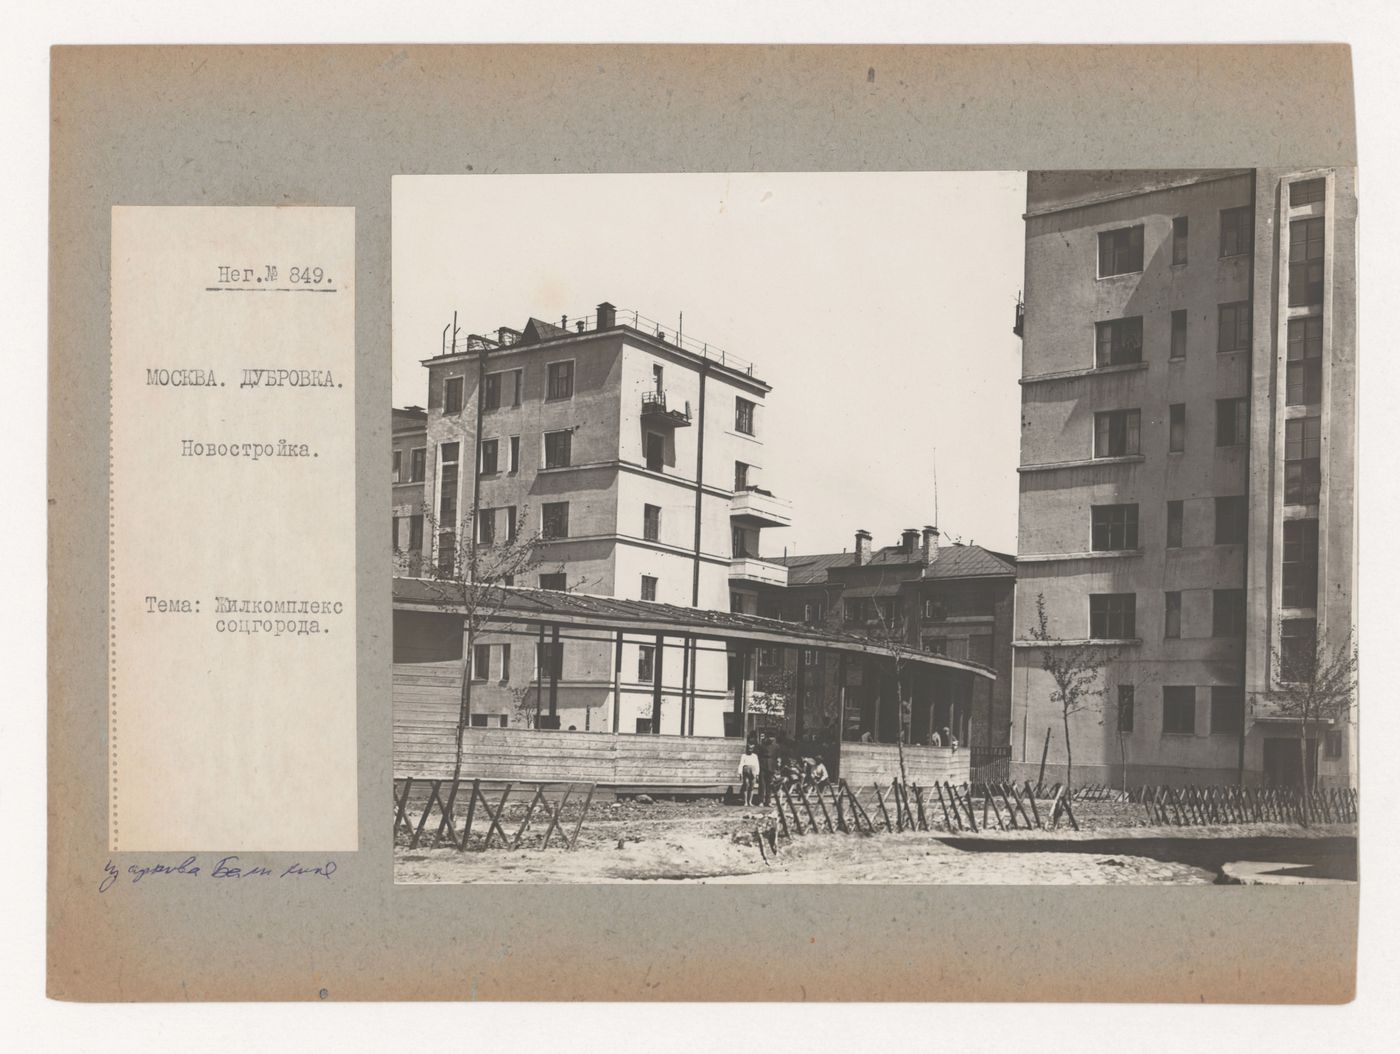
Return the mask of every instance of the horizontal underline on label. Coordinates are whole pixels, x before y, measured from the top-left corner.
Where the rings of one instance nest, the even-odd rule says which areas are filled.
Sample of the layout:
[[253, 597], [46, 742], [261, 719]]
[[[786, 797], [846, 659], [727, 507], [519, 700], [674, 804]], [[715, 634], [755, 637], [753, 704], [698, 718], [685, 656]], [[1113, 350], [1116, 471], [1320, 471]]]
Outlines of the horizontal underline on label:
[[319, 289], [280, 287], [251, 287], [220, 286], [216, 287], [205, 287], [205, 291], [255, 292], [296, 292], [319, 293], [335, 293], [341, 291], [337, 288]]

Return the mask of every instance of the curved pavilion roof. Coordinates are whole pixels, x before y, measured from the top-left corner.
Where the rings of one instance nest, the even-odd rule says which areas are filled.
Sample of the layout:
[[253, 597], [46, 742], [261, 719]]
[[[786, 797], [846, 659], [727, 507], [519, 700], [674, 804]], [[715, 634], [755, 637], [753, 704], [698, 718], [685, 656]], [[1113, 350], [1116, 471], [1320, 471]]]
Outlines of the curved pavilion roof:
[[[995, 671], [981, 664], [926, 652], [906, 646], [898, 649], [859, 635], [752, 615], [652, 602], [521, 587], [490, 586], [504, 595], [498, 602], [494, 597], [482, 605], [493, 610], [490, 623], [568, 625], [639, 634], [687, 635], [704, 639], [741, 641], [752, 644], [809, 648], [893, 658], [918, 665], [960, 671], [995, 680]], [[461, 613], [463, 584], [458, 581], [396, 577], [393, 581], [393, 602], [396, 609]]]

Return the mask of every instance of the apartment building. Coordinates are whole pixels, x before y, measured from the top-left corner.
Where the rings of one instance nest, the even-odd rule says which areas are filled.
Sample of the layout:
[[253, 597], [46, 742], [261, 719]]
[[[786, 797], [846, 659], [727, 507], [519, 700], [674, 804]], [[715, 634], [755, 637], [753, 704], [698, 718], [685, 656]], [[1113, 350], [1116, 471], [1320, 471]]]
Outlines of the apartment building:
[[[852, 549], [842, 553], [783, 556], [772, 560], [787, 570], [786, 584], [760, 587], [759, 615], [888, 640], [919, 650], [992, 668], [997, 678], [939, 679], [931, 670], [912, 698], [910, 739], [916, 743], [928, 742], [933, 730], [951, 729], [962, 743], [979, 749], [1004, 748], [1010, 743], [1012, 646], [1015, 558], [974, 545], [941, 545], [938, 527], [904, 529], [897, 544], [875, 548], [869, 531], [856, 531]], [[760, 650], [756, 673], [759, 690], [774, 682], [801, 696], [806, 708], [817, 714], [833, 713], [839, 686], [832, 671], [812, 651], [786, 654], [772, 648]], [[876, 742], [895, 742], [900, 733], [897, 707], [879, 704], [896, 698], [894, 691], [862, 676], [862, 683], [848, 685], [841, 738], [852, 742], [869, 734]], [[870, 676], [891, 676], [888, 666]]]
[[392, 502], [391, 537], [396, 573], [417, 578], [423, 571], [422, 555], [425, 547], [424, 524], [424, 484], [426, 477], [426, 411], [420, 406], [392, 409], [391, 441], [392, 445], [391, 468]]
[[[1043, 596], [1050, 635], [1061, 643], [1093, 641], [1107, 658], [1100, 709], [1073, 719], [1076, 778], [1131, 783], [1295, 783], [1299, 774], [1299, 728], [1271, 703], [1278, 655], [1344, 641], [1354, 623], [1355, 491], [1355, 187], [1353, 170], [1251, 170], [1028, 173], [1024, 301], [1015, 324], [1023, 342], [1019, 539], [1013, 703], [1013, 759], [1034, 773], [1047, 740], [1050, 766], [1065, 761], [1059, 709], [1030, 629]], [[1310, 747], [1322, 780], [1347, 783], [1356, 777], [1355, 720], [1335, 724]]]
[[[537, 560], [510, 585], [721, 610], [784, 571], [759, 557], [762, 531], [790, 524], [790, 507], [763, 486], [763, 443], [768, 385], [756, 376], [750, 363], [629, 311], [602, 302], [594, 314], [552, 323], [531, 317], [519, 330], [503, 326], [487, 336], [445, 334], [441, 353], [423, 361], [430, 375], [421, 465], [426, 524], [417, 553], [432, 577], [458, 576], [465, 531], [474, 531], [478, 549], [535, 543]], [[473, 725], [538, 723], [544, 727], [613, 732], [610, 699], [618, 660], [610, 642], [581, 639], [540, 642], [495, 636], [473, 642]], [[724, 735], [735, 688], [725, 650], [628, 643], [620, 662], [623, 695], [616, 731]], [[421, 662], [443, 654], [441, 648], [420, 649], [421, 642], [441, 634], [419, 615], [397, 621], [396, 656]], [[544, 714], [527, 699], [543, 668], [558, 682]], [[679, 685], [694, 664], [695, 706], [682, 708]], [[660, 705], [653, 704], [657, 681], [663, 686]]]

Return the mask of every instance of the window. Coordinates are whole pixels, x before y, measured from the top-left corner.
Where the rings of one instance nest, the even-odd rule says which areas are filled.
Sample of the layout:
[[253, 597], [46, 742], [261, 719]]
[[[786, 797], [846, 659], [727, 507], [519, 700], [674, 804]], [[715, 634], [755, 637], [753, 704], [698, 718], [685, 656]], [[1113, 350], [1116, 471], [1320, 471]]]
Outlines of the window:
[[571, 466], [572, 430], [563, 431], [546, 432], [544, 436], [545, 469], [553, 469]]
[[1171, 337], [1169, 357], [1174, 360], [1186, 359], [1187, 352], [1188, 312], [1184, 310], [1173, 310], [1171, 314]]
[[805, 648], [803, 651], [803, 659], [804, 665], [810, 667], [819, 665], [820, 655], [818, 648]]
[[1175, 217], [1173, 221], [1172, 263], [1174, 266], [1185, 265], [1188, 261], [1188, 217]]
[[731, 612], [743, 612], [744, 608], [743, 594], [731, 590], [730, 597]]
[[745, 558], [750, 556], [747, 545], [747, 535], [743, 528], [737, 525], [731, 525], [731, 548], [732, 556], [736, 558]]
[[638, 681], [642, 683], [653, 683], [655, 679], [655, 645], [640, 645], [638, 649]]
[[638, 717], [635, 721], [635, 730], [637, 734], [651, 734], [652, 730], [652, 721], [650, 717]]
[[1163, 686], [1163, 710], [1162, 731], [1166, 734], [1195, 734], [1195, 688], [1190, 686]]
[[845, 619], [846, 623], [860, 623], [870, 620], [871, 614], [868, 598], [850, 598], [843, 601]]
[[470, 715], [470, 721], [471, 727], [487, 727], [488, 721], [488, 715], [480, 713], [474, 713]]
[[641, 599], [645, 601], [655, 601], [657, 598], [657, 588], [658, 580], [656, 577], [643, 575], [641, 578]]
[[546, 503], [542, 505], [542, 536], [546, 539], [561, 539], [569, 537], [569, 503], [564, 502]]
[[1220, 211], [1220, 257], [1226, 257], [1245, 254], [1252, 252], [1253, 242], [1252, 210], [1250, 206], [1243, 206]]
[[1218, 305], [1218, 334], [1217, 353], [1224, 353], [1250, 349], [1252, 328], [1251, 309], [1249, 302], [1242, 301]]
[[1325, 756], [1330, 759], [1336, 759], [1342, 757], [1343, 739], [1341, 731], [1327, 731], [1325, 734]]
[[410, 451], [410, 475], [409, 482], [423, 482], [426, 474], [426, 448], [416, 448]]
[[934, 598], [928, 598], [923, 601], [923, 618], [927, 620], [942, 620], [947, 617], [946, 606], [944, 602], [941, 598], [936, 597]]
[[1185, 448], [1186, 410], [1185, 404], [1172, 404], [1169, 408], [1169, 452], [1184, 452]]
[[572, 360], [550, 363], [547, 367], [547, 377], [546, 400], [560, 400], [572, 398], [574, 388], [574, 364]]
[[1318, 591], [1318, 520], [1286, 520], [1283, 525], [1282, 602], [1285, 607], [1316, 607]]
[[485, 681], [489, 678], [490, 668], [490, 655], [491, 649], [490, 645], [477, 644], [473, 647], [472, 680], [477, 681]]
[[456, 414], [461, 412], [463, 405], [464, 378], [459, 377], [447, 378], [444, 384], [444, 414]]
[[1117, 689], [1117, 728], [1120, 733], [1131, 733], [1134, 728], [1135, 686], [1120, 684]]
[[499, 409], [501, 404], [502, 373], [493, 373], [485, 375], [483, 393], [483, 410], [488, 411]]
[[1242, 445], [1248, 442], [1248, 401], [1245, 397], [1216, 400], [1216, 446]]
[[1138, 363], [1142, 361], [1142, 318], [1138, 316], [1096, 323], [1096, 350], [1095, 365], [1100, 367], [1114, 365]]
[[1285, 502], [1295, 504], [1312, 504], [1317, 502], [1320, 489], [1320, 417], [1315, 416], [1288, 420], [1285, 425]]
[[925, 651], [933, 654], [948, 655], [948, 637], [939, 636], [925, 638], [923, 642]]
[[658, 433], [648, 432], [645, 436], [645, 454], [646, 468], [651, 471], [660, 472], [664, 470], [665, 462], [665, 437]]
[[423, 545], [423, 514], [415, 514], [408, 517], [409, 525], [409, 538], [408, 547], [413, 552], [421, 552]]
[[1181, 635], [1181, 591], [1169, 591], [1164, 594], [1165, 599], [1164, 616], [1164, 639], [1179, 639]]
[[539, 588], [543, 590], [559, 591], [563, 592], [567, 591], [567, 574], [562, 572], [539, 574]]
[[965, 659], [967, 656], [967, 649], [968, 639], [964, 637], [951, 638], [946, 641], [944, 655], [949, 658], [956, 659]]
[[1245, 544], [1247, 538], [1247, 525], [1248, 505], [1246, 496], [1228, 496], [1214, 498], [1215, 519], [1214, 544], [1219, 545]]
[[1099, 266], [1098, 274], [1099, 278], [1142, 271], [1143, 267], [1143, 226], [1136, 226], [1101, 232], [1098, 236]]
[[477, 544], [484, 546], [492, 546], [495, 541], [495, 531], [496, 509], [484, 508], [480, 510], [477, 522]]
[[804, 621], [806, 624], [813, 625], [821, 624], [824, 620], [825, 615], [824, 604], [817, 601], [804, 603]]
[[1289, 185], [1289, 203], [1290, 207], [1296, 208], [1324, 201], [1326, 190], [1326, 180], [1322, 178], [1308, 180], [1295, 182]]
[[519, 472], [520, 464], [520, 436], [510, 436], [508, 446], [508, 472], [513, 475]]
[[1325, 232], [1325, 220], [1320, 217], [1294, 221], [1290, 225], [1289, 286], [1289, 307], [1296, 307], [1320, 304], [1323, 300]]
[[438, 519], [439, 523], [449, 527], [455, 526], [457, 517], [459, 453], [460, 449], [459, 442], [441, 444], [439, 454], [440, 471], [439, 506]]
[[[499, 646], [501, 657], [500, 678], [500, 682], [504, 684], [510, 682], [511, 650], [511, 645], [507, 643]], [[504, 715], [501, 721], [501, 726], [505, 725]]]
[[777, 649], [773, 647], [760, 647], [758, 650], [758, 664], [760, 668], [770, 669], [777, 666]]
[[644, 511], [643, 536], [646, 541], [658, 541], [660, 533], [661, 513], [661, 507], [649, 504], [644, 504]]
[[402, 453], [399, 449], [392, 452], [392, 480], [396, 483], [401, 481], [402, 459]]
[[748, 478], [749, 465], [740, 461], [736, 461], [734, 465], [734, 488], [735, 492], [742, 492], [747, 490], [749, 485]]
[[504, 510], [506, 511], [507, 531], [506, 538], [507, 542], [515, 542], [518, 533], [517, 510], [516, 506], [509, 506]]
[[440, 577], [449, 578], [455, 573], [456, 563], [456, 535], [454, 531], [441, 531], [438, 535], [437, 569]]
[[1212, 734], [1239, 734], [1243, 728], [1244, 707], [1243, 688], [1236, 686], [1212, 686], [1211, 694], [1210, 730]]
[[1281, 623], [1280, 642], [1280, 675], [1283, 682], [1303, 682], [1311, 680], [1316, 659], [1316, 619], [1283, 619]]
[[1214, 589], [1213, 594], [1213, 621], [1212, 636], [1217, 637], [1242, 637], [1245, 632], [1245, 592], [1241, 589]]
[[1138, 548], [1138, 507], [1135, 503], [1123, 505], [1095, 506], [1091, 509], [1092, 522], [1092, 550], [1097, 551], [1129, 550]]
[[1100, 458], [1136, 455], [1140, 453], [1140, 410], [1127, 410], [1095, 413], [1095, 440], [1094, 457]]
[[736, 397], [735, 428], [738, 432], [749, 435], [754, 435], [754, 419], [755, 403], [741, 397]]
[[1306, 405], [1321, 403], [1322, 383], [1322, 320], [1319, 316], [1288, 320], [1286, 401], [1290, 405]]
[[495, 475], [499, 469], [499, 439], [484, 439], [481, 444], [481, 460], [480, 471], [482, 475]]
[[1091, 594], [1089, 598], [1090, 604], [1090, 637], [1094, 639], [1123, 640], [1136, 638], [1135, 613], [1135, 593], [1121, 594]]
[[511, 398], [511, 407], [518, 407], [522, 404], [523, 390], [523, 369], [517, 369], [508, 372], [506, 376]]
[[992, 637], [988, 634], [969, 635], [968, 642], [968, 660], [990, 667], [992, 660], [991, 651]]
[[1167, 501], [1166, 536], [1166, 548], [1181, 548], [1183, 544], [1183, 501]]
[[558, 679], [562, 677], [563, 669], [563, 643], [550, 643], [536, 644], [536, 677], [542, 678]]

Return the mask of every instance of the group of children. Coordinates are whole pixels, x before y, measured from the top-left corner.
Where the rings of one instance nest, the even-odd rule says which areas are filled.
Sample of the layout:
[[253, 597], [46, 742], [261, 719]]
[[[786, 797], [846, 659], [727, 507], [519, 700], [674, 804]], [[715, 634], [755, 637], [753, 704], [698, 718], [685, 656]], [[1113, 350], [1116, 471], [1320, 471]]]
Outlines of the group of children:
[[781, 790], [818, 789], [831, 778], [821, 756], [798, 756], [787, 752], [781, 739], [764, 736], [761, 742], [749, 738], [739, 763], [740, 791], [744, 806], [751, 806], [760, 803], [767, 805], [772, 797]]

